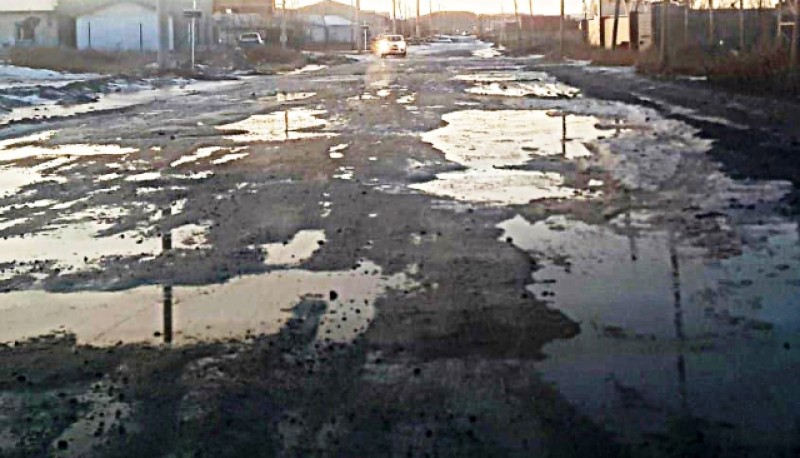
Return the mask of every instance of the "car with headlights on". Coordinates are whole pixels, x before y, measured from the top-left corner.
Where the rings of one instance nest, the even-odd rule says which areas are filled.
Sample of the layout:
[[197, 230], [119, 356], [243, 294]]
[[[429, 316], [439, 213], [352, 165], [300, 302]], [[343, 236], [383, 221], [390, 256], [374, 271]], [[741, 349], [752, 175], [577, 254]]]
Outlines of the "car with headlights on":
[[381, 35], [376, 38], [373, 47], [373, 51], [382, 58], [390, 55], [394, 55], [403, 57], [407, 57], [407, 43], [402, 35]]

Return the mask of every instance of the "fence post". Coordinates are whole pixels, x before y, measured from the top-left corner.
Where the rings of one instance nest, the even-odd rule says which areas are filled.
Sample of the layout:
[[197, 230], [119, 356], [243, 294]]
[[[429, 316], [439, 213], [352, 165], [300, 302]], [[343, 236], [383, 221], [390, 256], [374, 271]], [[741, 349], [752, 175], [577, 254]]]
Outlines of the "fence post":
[[660, 64], [662, 70], [666, 70], [669, 65], [669, 52], [667, 40], [668, 38], [669, 16], [669, 0], [662, 0], [661, 5], [661, 19], [660, 42]]
[[684, 37], [683, 35], [684, 46], [688, 46], [689, 42], [689, 24], [690, 20], [691, 0], [685, 0], [684, 15]]
[[612, 50], [617, 50], [618, 34], [619, 27], [620, 7], [620, 0], [616, 0], [615, 7], [613, 28], [612, 35]]
[[713, 0], [708, 0], [709, 12], [708, 36], [710, 46], [714, 46], [715, 39], [714, 22], [714, 5]]
[[598, 5], [598, 10], [599, 24], [598, 24], [600, 39], [600, 48], [606, 48], [605, 31], [605, 22], [603, 16], [603, 2], [599, 0]]
[[565, 0], [561, 0], [560, 3], [560, 58], [563, 60], [565, 52]]
[[781, 47], [782, 41], [781, 25], [783, 20], [783, 11], [782, 2], [779, 2], [777, 6], [777, 23], [775, 41], [775, 48], [778, 49]]
[[800, 62], [798, 62], [798, 41], [800, 41], [800, 0], [795, 0], [794, 11], [794, 23], [792, 35], [792, 41], [790, 49], [790, 58], [791, 64], [796, 70], [799, 65], [800, 67]]
[[740, 44], [739, 42], [740, 48], [740, 52], [744, 52], [746, 47], [745, 32], [745, 21], [744, 4], [744, 0], [739, 0], [739, 26]]

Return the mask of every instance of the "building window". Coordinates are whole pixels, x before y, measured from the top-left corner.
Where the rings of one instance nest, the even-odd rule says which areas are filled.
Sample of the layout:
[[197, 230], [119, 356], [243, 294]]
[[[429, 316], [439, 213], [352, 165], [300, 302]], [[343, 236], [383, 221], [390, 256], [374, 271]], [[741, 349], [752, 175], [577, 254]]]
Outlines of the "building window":
[[30, 17], [19, 23], [18, 23], [16, 28], [17, 34], [17, 41], [35, 41], [36, 37], [36, 27], [41, 23], [41, 19], [37, 17]]

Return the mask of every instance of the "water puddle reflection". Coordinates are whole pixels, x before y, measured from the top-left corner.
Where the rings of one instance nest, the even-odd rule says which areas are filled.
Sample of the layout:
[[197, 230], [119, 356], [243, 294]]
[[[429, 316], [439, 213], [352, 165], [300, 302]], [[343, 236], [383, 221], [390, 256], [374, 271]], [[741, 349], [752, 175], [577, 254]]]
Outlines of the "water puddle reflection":
[[574, 98], [580, 94], [580, 90], [559, 82], [552, 75], [542, 72], [516, 71], [514, 72], [489, 72], [459, 75], [454, 78], [456, 80], [471, 83], [472, 87], [467, 88], [466, 92], [470, 94], [489, 96], [522, 97], [551, 98]]
[[386, 277], [375, 263], [364, 261], [356, 271], [314, 272], [302, 270], [286, 270], [236, 278], [224, 284], [200, 287], [166, 286], [161, 287], [147, 286], [120, 292], [83, 292], [56, 294], [42, 291], [16, 292], [0, 295], [0, 306], [4, 319], [0, 326], [0, 342], [14, 342], [57, 332], [74, 334], [81, 345], [112, 346], [120, 343], [158, 343], [189, 344], [201, 341], [240, 339], [250, 336], [277, 333], [292, 316], [292, 309], [303, 302], [324, 303], [327, 314], [319, 320], [318, 340], [329, 342], [348, 342], [359, 336], [373, 319], [375, 301], [390, 290], [414, 288], [414, 283], [403, 273]]
[[272, 266], [294, 266], [299, 265], [308, 260], [318, 251], [327, 240], [324, 231], [320, 230], [305, 230], [297, 233], [291, 240], [284, 243], [278, 243], [263, 245], [260, 247], [266, 256], [265, 264]]
[[297, 140], [335, 137], [334, 133], [319, 131], [327, 126], [329, 122], [319, 117], [328, 114], [323, 110], [313, 110], [306, 108], [296, 107], [284, 111], [280, 111], [262, 115], [255, 115], [242, 121], [216, 127], [221, 131], [237, 132], [234, 134], [225, 136], [224, 139], [239, 143], [272, 142], [279, 142]]
[[713, 246], [701, 249], [681, 241], [672, 231], [651, 226], [647, 213], [625, 217], [608, 227], [592, 226], [557, 216], [533, 225], [520, 216], [498, 226], [505, 231], [501, 238], [534, 255], [539, 267], [528, 290], [581, 324], [581, 333], [574, 339], [552, 343], [544, 349], [549, 358], [539, 366], [546, 380], [553, 382], [578, 409], [626, 439], [637, 442], [646, 433], [665, 432], [676, 419], [694, 417], [706, 420], [710, 434], [732, 434], [745, 443], [791, 444], [795, 439], [795, 413], [800, 406], [800, 387], [786, 371], [800, 363], [797, 347], [800, 317], [796, 299], [800, 296], [800, 242], [797, 224], [786, 222], [740, 226], [743, 244], [739, 254], [719, 258]]
[[557, 171], [513, 170], [514, 167], [523, 167], [536, 157], [555, 157], [568, 161], [590, 156], [585, 143], [602, 138], [606, 133], [597, 127], [599, 119], [588, 116], [577, 116], [554, 112], [513, 110], [503, 111], [466, 110], [447, 114], [442, 119], [448, 124], [440, 129], [423, 134], [422, 139], [444, 153], [446, 159], [467, 167], [467, 171], [438, 174], [436, 180], [425, 183], [412, 185], [412, 189], [459, 200], [495, 204], [525, 204], [535, 199], [591, 197], [596, 193], [564, 186], [564, 178]]

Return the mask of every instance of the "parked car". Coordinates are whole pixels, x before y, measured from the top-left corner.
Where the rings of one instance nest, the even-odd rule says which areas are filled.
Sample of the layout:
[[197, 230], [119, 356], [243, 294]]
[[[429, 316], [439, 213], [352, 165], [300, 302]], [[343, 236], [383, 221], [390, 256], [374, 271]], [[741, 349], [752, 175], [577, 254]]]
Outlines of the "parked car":
[[373, 52], [383, 58], [389, 55], [395, 55], [403, 57], [407, 57], [407, 44], [403, 36], [399, 35], [382, 35], [377, 37], [373, 45]]
[[265, 43], [263, 39], [259, 33], [253, 32], [249, 32], [240, 35], [237, 40], [238, 47], [244, 48], [260, 46], [263, 46]]

